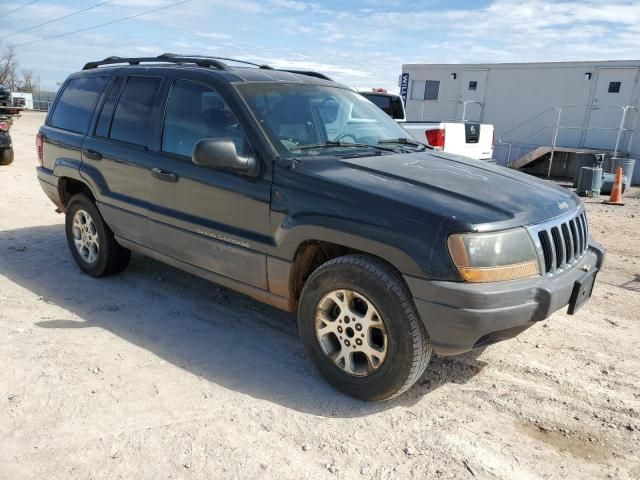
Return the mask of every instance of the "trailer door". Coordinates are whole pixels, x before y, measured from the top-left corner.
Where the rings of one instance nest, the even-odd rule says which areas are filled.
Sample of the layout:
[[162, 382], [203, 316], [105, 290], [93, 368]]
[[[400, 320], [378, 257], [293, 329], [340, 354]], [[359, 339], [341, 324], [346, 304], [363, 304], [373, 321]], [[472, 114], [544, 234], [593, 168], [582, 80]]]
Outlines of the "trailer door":
[[[466, 120], [477, 121], [482, 121], [482, 106], [475, 102], [484, 103], [488, 70], [464, 70], [460, 72], [459, 87], [460, 88], [458, 97], [460, 101], [457, 107], [457, 120], [462, 120], [464, 113]], [[466, 115], [465, 110], [464, 101], [468, 101], [466, 108]]]
[[[618, 131], [622, 117], [622, 110], [619, 106], [632, 105], [633, 96], [638, 78], [638, 68], [600, 68], [598, 71], [597, 82], [594, 93], [592, 105], [588, 121], [588, 128], [584, 135], [583, 147], [599, 149], [614, 150]], [[635, 112], [631, 111], [628, 115], [626, 126], [630, 126]], [[628, 136], [623, 134], [620, 148], [626, 150], [625, 137], [628, 142]]]

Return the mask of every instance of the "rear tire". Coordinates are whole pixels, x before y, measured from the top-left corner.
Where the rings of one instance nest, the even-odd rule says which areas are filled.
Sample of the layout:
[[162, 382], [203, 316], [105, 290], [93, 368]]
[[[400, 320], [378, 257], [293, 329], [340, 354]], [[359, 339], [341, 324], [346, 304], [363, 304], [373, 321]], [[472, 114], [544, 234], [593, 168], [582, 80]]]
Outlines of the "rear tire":
[[14, 160], [14, 153], [13, 148], [6, 148], [8, 149], [4, 149], [0, 150], [0, 165], [7, 165], [11, 164]]
[[[354, 397], [365, 400], [385, 400], [398, 396], [410, 388], [425, 371], [431, 356], [432, 348], [426, 331], [416, 312], [411, 296], [401, 276], [390, 266], [374, 257], [363, 255], [348, 255], [328, 261], [311, 274], [302, 291], [298, 312], [298, 326], [306, 352], [322, 376], [338, 389]], [[367, 320], [373, 314], [374, 321]]]
[[93, 277], [101, 277], [116, 274], [125, 269], [129, 263], [131, 252], [117, 243], [111, 230], [105, 222], [93, 201], [83, 194], [76, 194], [69, 202], [66, 214], [65, 227], [68, 246], [75, 261], [83, 272]]

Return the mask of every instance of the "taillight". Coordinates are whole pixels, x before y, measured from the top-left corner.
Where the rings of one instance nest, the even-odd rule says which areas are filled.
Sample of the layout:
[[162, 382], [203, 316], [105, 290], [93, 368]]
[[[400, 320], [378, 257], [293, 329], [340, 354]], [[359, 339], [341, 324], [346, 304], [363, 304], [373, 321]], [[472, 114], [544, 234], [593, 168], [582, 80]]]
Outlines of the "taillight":
[[43, 166], [44, 146], [44, 135], [40, 132], [39, 132], [36, 137], [36, 145], [38, 161], [40, 166]]
[[427, 140], [430, 146], [434, 147], [434, 148], [439, 150], [443, 150], [445, 145], [445, 129], [433, 129], [431, 130], [426, 130], [425, 132]]
[[7, 122], [0, 121], [0, 131], [7, 131], [9, 130], [9, 126]]

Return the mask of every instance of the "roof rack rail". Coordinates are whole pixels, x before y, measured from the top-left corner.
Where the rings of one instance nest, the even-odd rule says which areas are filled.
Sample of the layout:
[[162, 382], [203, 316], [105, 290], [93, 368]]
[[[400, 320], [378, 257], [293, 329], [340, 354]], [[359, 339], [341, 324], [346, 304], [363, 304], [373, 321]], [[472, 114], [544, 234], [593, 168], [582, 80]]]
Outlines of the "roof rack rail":
[[186, 57], [192, 58], [207, 59], [228, 61], [245, 64], [257, 67], [261, 69], [266, 69], [270, 70], [274, 69], [270, 66], [265, 64], [258, 64], [253, 62], [226, 57], [211, 56], [197, 55], [182, 55], [170, 53], [165, 53], [159, 56], [165, 58], [173, 58], [185, 56]]
[[330, 81], [334, 81], [331, 78], [320, 72], [291, 69], [277, 69], [265, 64], [259, 64], [247, 61], [226, 57], [194, 55], [186, 55], [170, 53], [165, 53], [156, 57], [125, 57], [112, 56], [100, 61], [88, 62], [83, 68], [83, 70], [95, 69], [101, 66], [122, 64], [137, 65], [144, 63], [172, 63], [176, 64], [191, 63], [203, 67], [212, 67], [221, 70], [229, 70], [229, 66], [222, 61], [229, 61], [254, 66], [260, 69], [273, 70], [309, 76]]
[[304, 75], [326, 80], [331, 81], [335, 81], [323, 73], [312, 71], [299, 70], [291, 69], [277, 69], [280, 71], [297, 74], [302, 75]]
[[130, 65], [138, 65], [142, 63], [173, 63], [177, 64], [184, 63], [191, 63], [203, 67], [212, 67], [221, 70], [229, 70], [229, 67], [224, 63], [214, 58], [182, 56], [169, 54], [164, 54], [157, 57], [140, 57], [126, 58], [115, 56], [109, 57], [101, 61], [97, 61], [86, 63], [82, 70], [94, 69], [106, 65], [113, 65], [126, 63]]

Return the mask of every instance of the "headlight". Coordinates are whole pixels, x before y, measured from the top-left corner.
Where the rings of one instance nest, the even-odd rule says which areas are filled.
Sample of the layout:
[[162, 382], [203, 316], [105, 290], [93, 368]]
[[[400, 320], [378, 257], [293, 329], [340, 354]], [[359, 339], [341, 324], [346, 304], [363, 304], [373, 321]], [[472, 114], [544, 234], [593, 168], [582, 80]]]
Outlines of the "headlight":
[[540, 273], [537, 255], [529, 234], [521, 228], [494, 233], [486, 233], [452, 234], [448, 240], [448, 248], [454, 264], [464, 279], [469, 282], [493, 282], [510, 280], [534, 276]]

